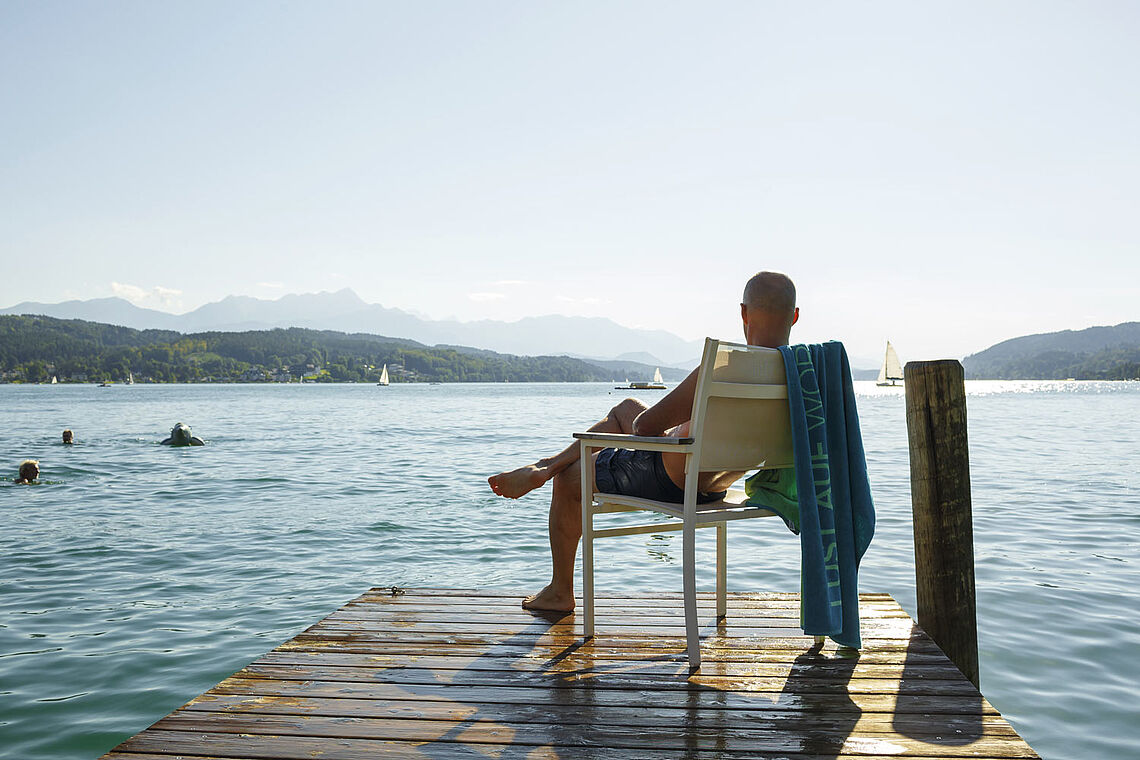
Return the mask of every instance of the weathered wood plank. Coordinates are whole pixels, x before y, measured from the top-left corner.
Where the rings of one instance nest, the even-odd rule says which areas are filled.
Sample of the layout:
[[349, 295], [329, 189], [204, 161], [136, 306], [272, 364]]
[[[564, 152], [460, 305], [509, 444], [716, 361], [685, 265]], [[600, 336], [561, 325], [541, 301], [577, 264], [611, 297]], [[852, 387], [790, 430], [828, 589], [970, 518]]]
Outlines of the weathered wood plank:
[[[549, 661], [536, 657], [514, 658], [474, 656], [442, 656], [431, 654], [404, 656], [367, 655], [333, 652], [301, 652], [277, 650], [258, 659], [253, 665], [290, 665], [332, 667], [344, 666], [379, 669], [413, 667], [433, 670], [476, 671], [542, 674], [596, 673], [600, 678], [612, 673], [633, 672], [644, 675], [688, 677], [688, 664], [676, 661], [645, 660], [632, 662], [611, 660], [600, 663], [591, 656], [575, 653]], [[791, 662], [781, 663], [715, 661], [700, 669], [703, 676], [736, 677], [764, 676], [771, 678], [804, 677], [902, 679], [905, 669], [908, 677], [923, 680], [960, 680], [962, 673], [946, 662], [918, 665], [904, 663], [881, 665], [860, 660], [846, 660], [835, 658], [806, 663]]]
[[467, 720], [569, 725], [616, 725], [676, 728], [680, 726], [705, 724], [731, 728], [795, 730], [808, 720], [813, 731], [848, 730], [854, 733], [903, 733], [912, 737], [936, 737], [948, 731], [960, 736], [1016, 736], [1007, 722], [993, 711], [983, 715], [942, 715], [933, 722], [930, 713], [903, 714], [850, 710], [826, 714], [764, 708], [731, 710], [699, 707], [628, 705], [626, 710], [582, 710], [577, 704], [528, 702], [502, 703], [479, 701], [466, 703], [449, 700], [390, 699], [380, 700], [341, 698], [284, 697], [206, 693], [184, 706], [184, 710], [211, 712], [232, 712], [305, 716], [393, 718], [429, 720]]
[[[470, 603], [474, 600], [489, 598], [516, 599], [534, 592], [533, 589], [496, 590], [492, 589], [467, 589], [432, 587], [414, 587], [402, 588], [394, 596], [388, 587], [374, 587], [358, 598], [404, 599], [417, 596], [446, 597], [457, 603]], [[684, 595], [679, 591], [638, 591], [634, 593], [598, 593], [595, 598], [600, 601], [619, 599], [645, 603], [663, 599], [682, 601]], [[780, 600], [798, 602], [799, 596], [797, 592], [730, 592], [729, 602]], [[890, 594], [879, 592], [860, 592], [860, 600], [894, 602]], [[697, 591], [697, 600], [715, 600], [715, 591]]]
[[498, 672], [438, 670], [408, 666], [393, 668], [366, 668], [252, 664], [238, 672], [239, 676], [269, 679], [386, 683], [432, 687], [459, 683], [478, 686], [540, 686], [547, 689], [577, 688], [583, 684], [594, 690], [614, 689], [699, 691], [706, 688], [717, 691], [776, 692], [792, 687], [801, 694], [898, 694], [971, 695], [977, 691], [963, 686], [961, 681], [930, 682], [915, 678], [897, 679], [800, 677], [777, 678], [758, 676], [725, 677], [698, 673], [685, 680], [650, 673], [645, 674], [634, 671], [598, 673], [533, 673], [502, 671]]
[[[330, 652], [398, 656], [454, 656], [512, 660], [524, 657], [543, 660], [575, 656], [579, 648], [572, 644], [564, 646], [522, 643], [501, 643], [485, 646], [417, 640], [410, 643], [389, 640], [349, 638], [313, 638], [302, 635], [280, 645], [275, 652]], [[866, 649], [856, 654], [841, 654], [833, 646], [818, 652], [802, 640], [799, 648], [721, 648], [716, 651], [716, 662], [793, 663], [807, 665], [857, 658], [860, 663], [875, 664], [946, 664], [945, 656], [933, 647], [925, 651], [908, 651], [900, 647], [871, 650]], [[648, 659], [668, 661], [668, 656], [654, 649], [643, 647], [608, 646], [602, 641], [591, 642], [587, 657], [593, 661], [624, 660], [632, 662]]]
[[663, 747], [682, 747], [709, 751], [728, 745], [736, 752], [831, 753], [921, 755], [935, 743], [940, 754], [951, 757], [1001, 756], [1008, 757], [1033, 757], [1032, 753], [1015, 735], [971, 737], [969, 742], [939, 743], [932, 737], [917, 739], [896, 733], [852, 738], [849, 729], [817, 730], [806, 715], [796, 727], [787, 726], [782, 729], [732, 728], [709, 723], [661, 727], [646, 726], [533, 724], [510, 721], [387, 719], [348, 717], [257, 715], [234, 713], [209, 713], [177, 710], [153, 726], [158, 730], [286, 736], [392, 740], [533, 746], [552, 745], [562, 747], [597, 746], [630, 749], [651, 749]]
[[[306, 630], [308, 634], [346, 632], [366, 632], [372, 630], [411, 630], [427, 633], [486, 633], [501, 636], [529, 635], [552, 635], [581, 636], [581, 625], [575, 621], [551, 623], [540, 619], [514, 622], [480, 621], [434, 622], [413, 619], [393, 620], [379, 619], [367, 620], [330, 617]], [[745, 621], [720, 623], [713, 619], [699, 620], [703, 634], [714, 635], [725, 638], [770, 637], [788, 636], [800, 630], [797, 624], [777, 624], [773, 621], [761, 621], [755, 626]], [[626, 622], [598, 628], [598, 635], [617, 636], [643, 636], [647, 634], [666, 636], [684, 636], [684, 626], [673, 624], [643, 626]], [[896, 639], [909, 633], [914, 626], [908, 619], [868, 621], [862, 628], [863, 640], [884, 639]]]
[[[398, 628], [386, 631], [305, 631], [295, 637], [296, 641], [328, 641], [460, 645], [501, 648], [518, 647], [530, 648], [543, 646], [572, 647], [584, 646], [581, 635], [557, 634], [519, 635], [508, 638], [491, 634], [410, 632]], [[812, 638], [803, 636], [749, 637], [732, 638], [710, 633], [701, 640], [702, 652], [713, 652], [715, 656], [727, 652], [737, 653], [754, 651], [805, 652], [813, 647]], [[676, 652], [685, 650], [684, 636], [656, 636], [651, 638], [600, 633], [588, 643], [590, 647], [603, 647], [609, 650], [633, 650], [645, 652]], [[862, 652], [920, 652], [945, 656], [921, 630], [914, 629], [909, 638], [864, 640]]]
[[113, 750], [104, 760], [208, 759], [247, 760], [512, 757], [637, 760], [766, 758], [770, 760], [884, 760], [888, 757], [1005, 759], [1037, 756], [890, 597], [865, 595], [860, 603], [865, 648], [857, 654], [828, 643], [820, 647], [798, 629], [798, 598], [789, 594], [731, 595], [727, 620], [716, 621], [711, 593], [701, 596], [703, 666], [695, 673], [687, 668], [680, 593], [616, 596], [600, 599], [599, 636], [584, 641], [573, 614], [536, 615], [520, 609], [514, 593], [417, 588], [395, 596], [375, 588]]
[[398, 699], [475, 703], [488, 702], [508, 704], [551, 703], [628, 708], [651, 706], [678, 708], [805, 710], [820, 713], [855, 712], [920, 713], [934, 715], [970, 715], [997, 714], [993, 708], [976, 694], [965, 696], [859, 693], [801, 693], [788, 690], [767, 691], [673, 690], [603, 689], [591, 690], [551, 690], [539, 685], [525, 686], [450, 684], [417, 685], [342, 681], [299, 681], [231, 676], [207, 693], [299, 697], [349, 698], [383, 700]]

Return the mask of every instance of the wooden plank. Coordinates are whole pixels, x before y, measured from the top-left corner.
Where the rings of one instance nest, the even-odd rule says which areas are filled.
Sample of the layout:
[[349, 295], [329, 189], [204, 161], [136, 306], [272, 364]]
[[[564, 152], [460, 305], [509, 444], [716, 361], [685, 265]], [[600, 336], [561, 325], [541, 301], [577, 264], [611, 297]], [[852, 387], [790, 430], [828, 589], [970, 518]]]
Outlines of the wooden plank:
[[[446, 597], [449, 603], [475, 603], [485, 598], [517, 599], [530, 594], [534, 590], [518, 589], [507, 590], [418, 587], [400, 588], [396, 594], [391, 594], [391, 587], [373, 587], [363, 594], [360, 599], [376, 596], [385, 599], [399, 599], [419, 596], [430, 597]], [[596, 600], [624, 600], [645, 604], [664, 599], [683, 601], [683, 594], [678, 591], [639, 591], [631, 594], [599, 593]], [[729, 597], [730, 603], [749, 601], [789, 600], [798, 602], [799, 595], [795, 592], [731, 592]], [[878, 601], [895, 602], [888, 593], [859, 592], [860, 601]], [[697, 601], [715, 600], [715, 591], [697, 591]]]
[[704, 665], [695, 673], [687, 667], [679, 594], [609, 597], [598, 606], [599, 636], [584, 641], [574, 615], [535, 615], [517, 608], [518, 599], [503, 593], [429, 589], [390, 595], [373, 589], [113, 750], [103, 760], [206, 760], [299, 760], [303, 758], [603, 758], [609, 759], [756, 758], [795, 760], [884, 760], [888, 757], [1005, 759], [1037, 757], [1016, 733], [888, 596], [865, 597], [861, 606], [866, 647], [857, 654], [828, 643], [820, 647], [798, 629], [798, 599], [788, 594], [730, 595], [728, 620], [716, 622], [712, 595], [702, 596]]
[[[385, 588], [374, 588], [348, 604], [359, 602], [416, 603], [427, 600], [452, 606], [475, 606], [497, 604], [517, 607], [523, 598], [530, 595], [534, 590], [521, 589], [508, 591], [468, 590], [420, 588], [399, 588], [396, 594]], [[656, 591], [631, 594], [596, 594], [595, 603], [601, 607], [648, 607], [684, 604], [681, 592]], [[730, 592], [727, 600], [730, 607], [755, 607], [759, 604], [774, 603], [799, 607], [799, 593], [771, 592]], [[897, 603], [889, 594], [860, 593], [860, 604], [885, 604], [897, 607]], [[715, 593], [697, 591], [697, 607], [706, 606], [712, 607], [715, 602]], [[579, 597], [575, 600], [580, 608], [582, 601]]]
[[[185, 732], [155, 730], [133, 738], [123, 745], [126, 749], [104, 756], [103, 760], [171, 760], [173, 756], [186, 759], [237, 760], [374, 760], [380, 757], [398, 760], [468, 760], [480, 757], [503, 757], [503, 750], [511, 745], [488, 745], [482, 753], [461, 742], [414, 742], [383, 740], [341, 739], [334, 741], [318, 737], [306, 737], [209, 733], [198, 733], [198, 749], [193, 752], [169, 750]], [[524, 755], [513, 754], [509, 757], [524, 757], [528, 760], [687, 760], [757, 760], [758, 756], [754, 751], [739, 752], [729, 748], [706, 751], [679, 747], [631, 750], [608, 747], [581, 746], [569, 748], [546, 745], [532, 748]], [[837, 760], [856, 757], [860, 760], [897, 760], [899, 755], [844, 752], [838, 753], [765, 753], [762, 760]], [[922, 756], [928, 760], [948, 760], [955, 756], [930, 753]], [[975, 760], [1003, 760], [1009, 756], [976, 756]]]
[[239, 671], [238, 676], [268, 679], [343, 682], [387, 683], [429, 687], [456, 684], [493, 687], [506, 686], [540, 686], [547, 689], [576, 688], [586, 682], [592, 690], [613, 689], [693, 692], [708, 689], [716, 691], [779, 692], [791, 685], [800, 694], [890, 694], [971, 695], [977, 691], [963, 686], [961, 681], [929, 682], [918, 678], [892, 679], [860, 678], [862, 679], [744, 676], [738, 677], [695, 674], [683, 681], [671, 676], [633, 671], [597, 673], [562, 673], [540, 674], [506, 671], [495, 672], [435, 670], [410, 666], [391, 668], [368, 668], [285, 665], [262, 665], [254, 663]]
[[[762, 708], [731, 710], [699, 707], [629, 706], [627, 710], [583, 711], [578, 705], [565, 703], [518, 702], [514, 703], [438, 701], [414, 699], [367, 699], [238, 695], [206, 693], [184, 706], [184, 710], [212, 712], [233, 712], [309, 716], [390, 718], [412, 718], [424, 720], [469, 720], [570, 725], [618, 725], [674, 728], [689, 723], [756, 729], [763, 728], [786, 730], [803, 722], [804, 712]], [[947, 715], [932, 723], [929, 714], [901, 714], [855, 710], [826, 714], [815, 713], [810, 716], [812, 730], [849, 729], [854, 732], [885, 733], [905, 732], [909, 736], [936, 736], [947, 730], [970, 735], [1016, 735], [1008, 723], [993, 711], [983, 715]]]
[[[442, 605], [424, 600], [419, 601], [369, 602], [346, 605], [335, 613], [345, 617], [352, 613], [369, 616], [411, 614], [444, 615], [462, 620], [489, 614], [510, 616], [510, 618], [544, 620], [551, 622], [575, 618], [574, 612], [548, 612], [524, 610], [520, 603], [512, 604], [465, 605]], [[799, 606], [779, 602], [771, 604], [756, 602], [745, 605], [727, 606], [727, 617], [745, 622], [755, 618], [799, 621]], [[684, 609], [680, 601], [654, 606], [609, 606], [598, 609], [601, 614], [617, 619], [674, 618]], [[909, 620], [909, 616], [900, 609], [881, 604], [860, 605], [860, 619], [875, 620], [879, 618]], [[714, 604], [705, 603], [698, 606], [698, 613], [703, 617], [716, 618]]]
[[[395, 740], [423, 742], [461, 742], [465, 744], [509, 744], [514, 747], [554, 745], [560, 747], [601, 746], [623, 749], [651, 749], [670, 746], [712, 751], [725, 744], [725, 728], [714, 723], [654, 727], [619, 725], [589, 725], [535, 724], [507, 721], [391, 719], [197, 712], [180, 710], [157, 722], [152, 729], [159, 731], [203, 732], [347, 739]], [[768, 729], [737, 727], [731, 728], [731, 747], [735, 752], [824, 753], [867, 753], [920, 755], [933, 742], [893, 733], [851, 738], [849, 728], [818, 730], [809, 716], [802, 716], [795, 725]], [[984, 735], [962, 744], [939, 746], [939, 753], [949, 757], [1001, 756], [1006, 757], [1033, 757], [1032, 752], [1014, 735]]]
[[[252, 665], [292, 665], [329, 667], [348, 666], [360, 668], [383, 669], [414, 667], [439, 671], [443, 670], [472, 672], [549, 674], [590, 673], [606, 674], [631, 671], [644, 675], [683, 677], [689, 672], [687, 663], [653, 660], [629, 662], [616, 660], [599, 663], [590, 655], [572, 654], [560, 659], [485, 657], [481, 655], [451, 656], [424, 654], [405, 656], [371, 655], [335, 652], [302, 652], [277, 650], [260, 658]], [[703, 676], [788, 678], [793, 677], [902, 679], [905, 669], [907, 677], [923, 680], [959, 680], [962, 673], [945, 661], [919, 665], [900, 663], [883, 665], [857, 660], [846, 660], [835, 658], [806, 663], [786, 662], [773, 663], [715, 661], [700, 669]]]
[[591, 705], [619, 708], [637, 708], [649, 705], [685, 709], [707, 708], [727, 710], [750, 709], [809, 709], [819, 712], [886, 712], [937, 715], [974, 715], [997, 714], [989, 704], [975, 695], [966, 696], [860, 693], [819, 694], [780, 690], [768, 692], [724, 691], [709, 689], [692, 691], [672, 690], [601, 689], [586, 691], [560, 690], [555, 693], [541, 685], [488, 687], [478, 685], [437, 683], [429, 685], [351, 682], [347, 681], [293, 681], [232, 676], [207, 693], [299, 697], [318, 697], [386, 700], [407, 699], [427, 701], [486, 702], [513, 704], [586, 701]]
[[[561, 634], [568, 636], [581, 636], [581, 626], [574, 621], [550, 623], [539, 619], [529, 622], [462, 621], [458, 622], [419, 621], [414, 619], [398, 620], [348, 620], [332, 616], [306, 630], [310, 633], [323, 632], [366, 632], [370, 630], [388, 630], [392, 628], [428, 633], [488, 633], [500, 636]], [[797, 625], [789, 624], [775, 625], [751, 624], [747, 621], [720, 624], [710, 618], [700, 621], [702, 631], [728, 638], [789, 636], [800, 630]], [[599, 635], [642, 636], [648, 633], [657, 636], [684, 636], [684, 625], [641, 626], [626, 623], [611, 625], [597, 630]], [[896, 639], [909, 633], [913, 626], [909, 620], [870, 621], [862, 627], [862, 639]]]
[[[278, 646], [275, 652], [330, 652], [398, 656], [454, 656], [512, 660], [522, 657], [547, 660], [574, 657], [579, 647], [540, 644], [510, 643], [481, 646], [460, 643], [416, 641], [408, 643], [392, 640], [349, 638], [315, 638], [302, 635]], [[854, 659], [855, 655], [841, 654], [833, 649], [816, 652], [802, 644], [800, 648], [737, 648], [716, 650], [716, 662], [793, 663], [804, 666]], [[927, 664], [946, 665], [945, 655], [933, 648], [923, 651], [907, 651], [901, 648], [882, 648], [873, 651], [865, 650], [857, 654], [858, 662], [866, 664], [898, 664], [909, 663], [916, 666]], [[668, 656], [653, 648], [609, 646], [603, 642], [595, 642], [590, 646], [588, 658], [594, 662], [616, 660], [635, 662], [643, 660], [669, 661]]]
[[[490, 647], [578, 647], [584, 645], [581, 635], [540, 633], [513, 636], [509, 638], [485, 633], [435, 633], [397, 629], [370, 631], [317, 628], [305, 631], [295, 637], [296, 641], [393, 642], [464, 645]], [[731, 652], [774, 651], [804, 653], [813, 646], [812, 638], [803, 636], [755, 636], [732, 638], [710, 633], [701, 640], [702, 651]], [[589, 646], [616, 650], [657, 651], [673, 651], [684, 648], [684, 637], [679, 635], [647, 637], [608, 635], [602, 634], [591, 640]], [[917, 652], [943, 654], [921, 630], [914, 629], [909, 638], [866, 640], [860, 652]]]

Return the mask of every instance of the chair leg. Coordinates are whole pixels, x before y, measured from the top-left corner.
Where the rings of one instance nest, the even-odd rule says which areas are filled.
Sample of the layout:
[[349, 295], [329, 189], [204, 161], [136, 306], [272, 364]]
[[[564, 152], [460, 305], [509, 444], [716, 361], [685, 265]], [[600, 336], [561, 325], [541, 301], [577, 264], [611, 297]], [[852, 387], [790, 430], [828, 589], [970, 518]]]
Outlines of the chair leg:
[[695, 525], [687, 521], [683, 528], [683, 576], [687, 655], [690, 668], [695, 669], [699, 667], [701, 662], [699, 631], [697, 616], [695, 572]]
[[[590, 467], [583, 465], [581, 469], [582, 563], [583, 582], [582, 587], [583, 636], [587, 638], [594, 637], [594, 623], [593, 532], [592, 520], [593, 514], [593, 474]], [[591, 462], [589, 446], [582, 442], [580, 462], [587, 463]]]
[[725, 521], [716, 524], [717, 538], [716, 577], [716, 596], [717, 600], [716, 611], [718, 619], [725, 619], [727, 611], [726, 597], [727, 585], [726, 576], [727, 554], [727, 533]]

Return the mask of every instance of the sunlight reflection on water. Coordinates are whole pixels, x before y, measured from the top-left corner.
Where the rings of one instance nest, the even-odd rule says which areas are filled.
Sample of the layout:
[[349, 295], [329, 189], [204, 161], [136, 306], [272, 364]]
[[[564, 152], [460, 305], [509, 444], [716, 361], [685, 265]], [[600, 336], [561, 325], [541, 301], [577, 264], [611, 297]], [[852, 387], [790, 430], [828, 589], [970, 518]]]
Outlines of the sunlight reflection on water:
[[[547, 580], [546, 489], [512, 503], [493, 496], [484, 477], [556, 450], [623, 396], [606, 384], [371, 386], [0, 386], [0, 437], [11, 468], [23, 457], [39, 458], [48, 486], [1, 486], [0, 649], [0, 744], [19, 757], [89, 758], [109, 748], [371, 586], [474, 586], [532, 590]], [[1138, 736], [1134, 723], [1140, 626], [1129, 612], [1139, 604], [1140, 460], [1134, 429], [1140, 383], [968, 382], [968, 395], [983, 691], [1045, 758], [1130, 758]], [[861, 421], [878, 515], [877, 535], [861, 570], [861, 589], [887, 592], [915, 611], [904, 392], [858, 382]], [[737, 529], [730, 543], [729, 589], [798, 590], [798, 541], [776, 520]], [[676, 535], [615, 538], [599, 559], [598, 582], [601, 590], [679, 588]], [[210, 445], [181, 451], [155, 445], [181, 419]], [[699, 561], [712, 567], [712, 538], [699, 542]], [[56, 444], [63, 427], [75, 429], [78, 446]]]

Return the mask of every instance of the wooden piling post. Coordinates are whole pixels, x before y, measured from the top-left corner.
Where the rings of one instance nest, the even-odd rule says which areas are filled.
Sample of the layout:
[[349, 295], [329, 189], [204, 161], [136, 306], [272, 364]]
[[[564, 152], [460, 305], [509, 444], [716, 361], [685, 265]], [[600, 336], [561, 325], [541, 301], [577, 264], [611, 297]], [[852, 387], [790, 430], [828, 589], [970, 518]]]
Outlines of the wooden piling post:
[[976, 687], [979, 683], [972, 517], [964, 377], [963, 367], [957, 360], [908, 362], [905, 368], [906, 413], [909, 441], [917, 596], [917, 622]]

